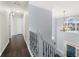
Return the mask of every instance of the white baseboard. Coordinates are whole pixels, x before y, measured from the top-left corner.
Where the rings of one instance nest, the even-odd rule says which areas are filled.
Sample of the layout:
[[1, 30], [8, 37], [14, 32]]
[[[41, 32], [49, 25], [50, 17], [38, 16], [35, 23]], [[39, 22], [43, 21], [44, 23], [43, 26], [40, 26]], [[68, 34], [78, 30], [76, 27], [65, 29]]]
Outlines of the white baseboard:
[[[27, 41], [25, 41], [27, 45], [27, 47], [31, 56], [32, 58], [33, 56], [33, 55], [30, 49], [30, 47]], [[26, 39], [26, 38], [25, 37], [25, 39]]]
[[56, 52], [57, 54], [62, 57], [65, 57], [63, 52], [59, 49], [57, 47]]
[[30, 46], [28, 46], [28, 49], [31, 56], [32, 58], [34, 56], [31, 51], [30, 48]]
[[3, 52], [9, 43], [9, 39], [1, 52], [0, 51], [0, 56], [1, 56]]

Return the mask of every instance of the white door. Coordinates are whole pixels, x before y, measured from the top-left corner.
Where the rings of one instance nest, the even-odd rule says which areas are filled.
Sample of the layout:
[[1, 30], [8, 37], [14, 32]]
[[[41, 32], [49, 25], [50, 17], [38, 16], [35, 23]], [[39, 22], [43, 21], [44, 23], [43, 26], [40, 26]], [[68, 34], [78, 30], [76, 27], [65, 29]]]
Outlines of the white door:
[[19, 17], [18, 19], [17, 17], [17, 21], [16, 24], [17, 22], [16, 27], [16, 34], [23, 34], [23, 18]]
[[23, 34], [23, 16], [19, 14], [15, 13], [14, 12], [12, 16], [11, 14], [11, 36], [19, 34]]

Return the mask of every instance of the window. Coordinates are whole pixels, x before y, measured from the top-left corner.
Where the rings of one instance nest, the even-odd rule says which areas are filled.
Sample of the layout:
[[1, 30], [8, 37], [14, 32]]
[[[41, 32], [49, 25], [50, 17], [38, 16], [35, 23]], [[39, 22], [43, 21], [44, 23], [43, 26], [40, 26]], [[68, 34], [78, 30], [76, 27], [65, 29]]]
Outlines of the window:
[[75, 17], [69, 17], [64, 21], [64, 25], [62, 27], [62, 31], [79, 31], [79, 19], [78, 19]]
[[68, 27], [70, 28], [70, 31], [75, 31], [75, 24], [73, 23], [68, 23]]

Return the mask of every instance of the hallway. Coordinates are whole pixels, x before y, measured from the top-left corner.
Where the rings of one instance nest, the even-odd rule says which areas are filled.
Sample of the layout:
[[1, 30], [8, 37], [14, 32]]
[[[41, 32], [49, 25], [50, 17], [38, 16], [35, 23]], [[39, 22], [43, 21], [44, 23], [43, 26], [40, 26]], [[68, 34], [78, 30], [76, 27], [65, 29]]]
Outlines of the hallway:
[[29, 52], [26, 44], [24, 40], [23, 35], [19, 34], [14, 36], [13, 36], [11, 41], [7, 47], [6, 48], [2, 55], [2, 57], [30, 57], [30, 53]]

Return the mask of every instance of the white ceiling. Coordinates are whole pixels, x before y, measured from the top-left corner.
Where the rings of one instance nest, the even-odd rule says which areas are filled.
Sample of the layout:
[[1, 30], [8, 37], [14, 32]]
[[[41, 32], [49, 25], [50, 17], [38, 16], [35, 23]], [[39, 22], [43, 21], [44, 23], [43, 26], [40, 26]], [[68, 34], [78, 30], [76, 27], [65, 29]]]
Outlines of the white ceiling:
[[28, 2], [26, 1], [0, 1], [0, 7], [4, 8], [3, 7], [6, 9], [7, 8], [13, 9], [26, 10], [28, 9]]
[[79, 15], [79, 1], [37, 1], [39, 2], [35, 1], [37, 2], [30, 2], [31, 5], [34, 5], [39, 7], [42, 8], [52, 11], [53, 11], [53, 17], [63, 17], [64, 15], [64, 9], [66, 12], [65, 11], [65, 16]]

